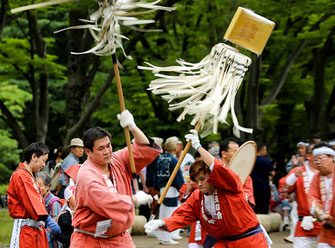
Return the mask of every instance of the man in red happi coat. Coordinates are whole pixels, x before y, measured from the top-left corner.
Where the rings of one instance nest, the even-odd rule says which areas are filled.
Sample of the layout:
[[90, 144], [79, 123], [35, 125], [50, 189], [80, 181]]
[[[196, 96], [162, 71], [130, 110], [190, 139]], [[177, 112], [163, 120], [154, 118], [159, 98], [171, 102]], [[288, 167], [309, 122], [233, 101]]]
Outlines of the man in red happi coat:
[[238, 247], [245, 248], [250, 247], [268, 248], [266, 237], [261, 228], [258, 219], [247, 201], [240, 178], [229, 168], [223, 164], [220, 160], [216, 159], [200, 145], [197, 131], [191, 130], [191, 134], [186, 135], [185, 138], [192, 141], [192, 145], [200, 154], [203, 160], [196, 161], [191, 165], [190, 172], [190, 177], [196, 184], [198, 188], [187, 200], [187, 201], [176, 210], [171, 217], [160, 220], [152, 220], [145, 225], [146, 232], [149, 233], [159, 228], [162, 228], [168, 231], [172, 231], [190, 224], [198, 220], [200, 220], [202, 226], [208, 234], [216, 239], [211, 245], [216, 242], [216, 247]]
[[335, 224], [333, 219], [330, 214], [333, 194], [332, 190], [333, 190], [332, 184], [335, 165], [334, 159], [335, 155], [335, 151], [327, 144], [320, 143], [314, 146], [313, 153], [314, 161], [317, 165], [319, 172], [314, 175], [309, 191], [309, 206], [311, 209], [311, 213], [323, 220], [323, 224], [320, 229], [320, 236], [318, 242], [318, 247], [326, 248], [335, 247]]
[[13, 229], [10, 247], [45, 248], [49, 248], [45, 227], [48, 226], [51, 230], [52, 234], [57, 235], [61, 232], [59, 227], [51, 218], [46, 210], [44, 202], [38, 182], [35, 173], [40, 171], [44, 167], [48, 157], [49, 149], [44, 143], [33, 143], [24, 149], [23, 154], [24, 161], [20, 163], [11, 178], [7, 191], [9, 215], [14, 219]]
[[308, 205], [308, 194], [311, 183], [314, 176], [318, 171], [313, 157], [312, 150], [315, 144], [310, 144], [306, 149], [306, 160], [302, 166], [296, 167], [293, 168], [286, 177], [285, 184], [283, 192], [289, 192], [295, 191], [295, 198], [298, 206], [297, 210], [298, 210], [299, 221], [297, 223], [293, 241], [293, 246], [298, 248], [299, 247], [305, 247], [303, 248], [313, 247], [313, 243], [316, 242], [317, 237], [320, 231], [320, 222], [314, 222], [312, 215], [311, 217], [310, 209]]

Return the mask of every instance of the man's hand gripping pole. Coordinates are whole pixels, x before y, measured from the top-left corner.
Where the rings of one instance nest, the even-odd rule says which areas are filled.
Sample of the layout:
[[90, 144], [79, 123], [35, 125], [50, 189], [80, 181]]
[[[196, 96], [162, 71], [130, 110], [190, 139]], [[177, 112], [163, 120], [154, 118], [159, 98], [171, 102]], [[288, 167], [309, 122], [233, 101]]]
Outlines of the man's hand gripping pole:
[[[124, 131], [129, 155], [130, 163], [131, 170], [133, 179], [133, 184], [135, 193], [137, 193], [139, 189], [138, 184], [138, 182], [136, 176], [136, 169], [132, 150], [129, 129], [128, 127], [124, 127]], [[117, 85], [117, 89], [119, 98], [121, 112], [125, 111], [125, 106], [122, 88], [119, 71], [117, 61], [115, 54], [113, 54], [112, 57], [113, 61], [113, 65], [115, 77]]]

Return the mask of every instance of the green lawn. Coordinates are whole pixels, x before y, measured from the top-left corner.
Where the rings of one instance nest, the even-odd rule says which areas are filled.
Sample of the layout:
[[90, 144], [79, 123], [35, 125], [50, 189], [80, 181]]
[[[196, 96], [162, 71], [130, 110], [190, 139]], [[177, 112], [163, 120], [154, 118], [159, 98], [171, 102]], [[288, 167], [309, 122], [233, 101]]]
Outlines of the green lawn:
[[7, 209], [0, 209], [0, 245], [6, 245], [10, 244], [11, 237], [13, 224], [13, 219], [10, 217]]

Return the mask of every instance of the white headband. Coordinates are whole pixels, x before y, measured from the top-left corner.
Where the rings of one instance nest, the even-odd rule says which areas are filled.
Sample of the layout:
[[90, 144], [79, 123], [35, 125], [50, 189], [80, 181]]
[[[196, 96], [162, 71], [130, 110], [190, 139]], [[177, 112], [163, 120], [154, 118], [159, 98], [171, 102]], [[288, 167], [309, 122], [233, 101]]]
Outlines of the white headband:
[[317, 156], [323, 154], [330, 155], [335, 157], [335, 152], [334, 150], [330, 148], [325, 146], [326, 147], [323, 147], [317, 148], [313, 150], [313, 156]]
[[298, 142], [297, 145], [297, 147], [301, 145], [306, 146], [310, 145], [309, 144], [309, 143], [302, 142]]
[[331, 142], [330, 140], [329, 145], [334, 146], [335, 144], [335, 140], [332, 141]]

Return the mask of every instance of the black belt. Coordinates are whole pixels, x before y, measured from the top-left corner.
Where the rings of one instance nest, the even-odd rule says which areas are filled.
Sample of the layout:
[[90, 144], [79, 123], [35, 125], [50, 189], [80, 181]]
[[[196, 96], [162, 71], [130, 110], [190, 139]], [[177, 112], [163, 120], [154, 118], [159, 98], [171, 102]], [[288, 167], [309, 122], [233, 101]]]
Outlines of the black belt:
[[250, 229], [246, 232], [242, 234], [228, 237], [223, 238], [226, 239], [230, 241], [234, 241], [244, 238], [252, 236], [262, 232], [262, 230], [260, 226], [261, 225], [257, 225], [256, 227]]

